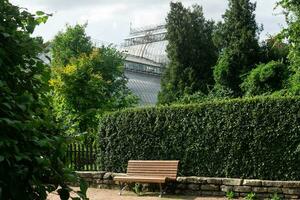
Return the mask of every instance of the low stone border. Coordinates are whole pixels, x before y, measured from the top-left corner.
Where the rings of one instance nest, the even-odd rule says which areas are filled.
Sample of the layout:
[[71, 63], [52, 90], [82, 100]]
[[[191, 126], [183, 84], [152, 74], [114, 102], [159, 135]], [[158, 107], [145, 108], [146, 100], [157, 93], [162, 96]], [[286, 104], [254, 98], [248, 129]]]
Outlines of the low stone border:
[[[200, 196], [226, 196], [226, 192], [233, 191], [236, 197], [243, 197], [252, 192], [256, 194], [259, 199], [270, 199], [270, 197], [276, 193], [277, 195], [283, 199], [300, 199], [300, 181], [274, 181], [264, 180], [246, 179], [224, 178], [220, 178], [198, 177], [193, 176], [189, 177], [178, 177], [176, 182], [171, 185], [172, 191], [178, 194], [188, 194]], [[118, 188], [118, 183], [113, 182], [113, 177], [116, 175], [124, 175], [126, 174], [97, 171], [95, 172], [77, 172], [77, 174], [88, 182], [91, 187], [107, 189], [114, 189]]]

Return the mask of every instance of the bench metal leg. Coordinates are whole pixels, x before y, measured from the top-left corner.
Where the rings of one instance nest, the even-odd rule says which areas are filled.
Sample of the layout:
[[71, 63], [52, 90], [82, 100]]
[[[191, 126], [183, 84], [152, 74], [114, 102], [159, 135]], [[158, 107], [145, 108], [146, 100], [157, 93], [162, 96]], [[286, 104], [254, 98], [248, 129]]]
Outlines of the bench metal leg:
[[124, 191], [127, 186], [126, 183], [119, 183], [120, 190], [119, 195], [121, 196], [123, 191]]
[[159, 198], [161, 198], [163, 193], [162, 186], [161, 182], [159, 185], [160, 189], [160, 193]]

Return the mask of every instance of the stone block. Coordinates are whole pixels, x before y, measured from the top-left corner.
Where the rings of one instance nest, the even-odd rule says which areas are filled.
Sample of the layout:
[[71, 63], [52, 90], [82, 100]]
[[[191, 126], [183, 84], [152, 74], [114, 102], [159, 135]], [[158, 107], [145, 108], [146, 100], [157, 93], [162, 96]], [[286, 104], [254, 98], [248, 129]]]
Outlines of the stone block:
[[268, 191], [268, 187], [252, 187], [252, 191], [255, 193], [267, 193]]
[[210, 184], [206, 185], [201, 185], [201, 190], [214, 191], [219, 191], [220, 189], [221, 188], [217, 185]]
[[112, 180], [103, 180], [103, 184], [112, 185], [114, 184], [114, 181]]
[[187, 185], [188, 184], [181, 183], [177, 185], [177, 188], [180, 189], [186, 189]]
[[238, 197], [244, 197], [248, 195], [248, 193], [235, 193], [235, 196]]
[[186, 177], [186, 183], [206, 183], [206, 180], [203, 178], [202, 177], [190, 176], [191, 177]]
[[103, 182], [104, 181], [99, 179], [94, 181], [96, 182], [94, 183], [98, 184], [102, 184]]
[[253, 179], [244, 179], [243, 181], [243, 185], [248, 186], [261, 186], [262, 185], [262, 181], [261, 180]]
[[278, 193], [282, 193], [282, 189], [277, 187], [268, 187], [268, 193], [274, 194], [275, 193], [280, 194]]
[[186, 183], [187, 181], [187, 177], [177, 177], [176, 181], [179, 183]]
[[217, 191], [201, 191], [201, 196], [224, 196], [227, 194], [225, 192]]
[[213, 191], [201, 191], [201, 196], [213, 196]]
[[270, 198], [270, 194], [267, 194], [259, 193], [254, 195], [259, 199], [269, 199]]
[[221, 191], [226, 192], [234, 191], [233, 190], [233, 186], [220, 185], [222, 186], [220, 186], [221, 190]]
[[222, 179], [222, 184], [225, 185], [238, 186], [242, 185], [242, 181], [244, 180], [241, 179], [229, 178], [226, 178]]
[[190, 190], [195, 191], [199, 191], [200, 187], [200, 185], [198, 184], [190, 183], [192, 184], [188, 184], [187, 188]]
[[95, 173], [93, 176], [94, 179], [103, 179], [103, 177], [106, 172], [100, 172], [102, 171]]
[[209, 184], [222, 185], [222, 178], [206, 178], [206, 182]]
[[285, 181], [273, 181], [266, 180], [262, 181], [262, 186], [273, 187], [282, 187], [284, 182]]
[[87, 182], [93, 182], [94, 179], [91, 177], [84, 177], [84, 180]]
[[300, 188], [282, 188], [282, 192], [285, 194], [294, 195], [300, 195]]
[[113, 173], [109, 172], [108, 172], [104, 174], [103, 179], [106, 180], [112, 180], [113, 178]]
[[285, 199], [295, 199], [299, 200], [300, 198], [300, 196], [298, 195], [284, 195]]
[[283, 187], [288, 188], [300, 188], [300, 181], [284, 181], [283, 183]]
[[127, 174], [125, 173], [111, 173], [111, 175], [112, 179], [117, 176], [127, 176]]
[[252, 188], [249, 186], [234, 186], [233, 189], [234, 192], [243, 192], [247, 193], [252, 191]]
[[182, 190], [178, 189], [176, 189], [175, 192], [175, 194], [183, 194]]
[[191, 190], [185, 190], [181, 192], [183, 193], [181, 194], [188, 195], [193, 195], [198, 196], [199, 195], [199, 191]]
[[96, 172], [90, 172], [80, 171], [76, 171], [76, 173], [79, 177], [84, 178], [93, 178], [93, 177], [95, 173]]

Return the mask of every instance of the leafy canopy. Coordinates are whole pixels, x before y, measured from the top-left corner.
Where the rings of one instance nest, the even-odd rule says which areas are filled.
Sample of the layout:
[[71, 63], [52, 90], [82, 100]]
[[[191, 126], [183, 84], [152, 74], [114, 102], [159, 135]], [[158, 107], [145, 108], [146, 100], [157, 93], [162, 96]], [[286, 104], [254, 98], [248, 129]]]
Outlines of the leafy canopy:
[[269, 94], [268, 95], [276, 91], [278, 91], [284, 88], [289, 74], [288, 67], [284, 64], [280, 62], [276, 61], [272, 61], [266, 64], [261, 64], [251, 71], [251, 72], [244, 81], [241, 86], [247, 96], [254, 96], [258, 95]]
[[77, 24], [73, 27], [69, 25], [66, 25], [66, 31], [64, 32], [59, 32], [55, 37], [52, 43], [51, 43], [52, 65], [55, 66], [64, 66], [68, 64], [70, 60], [70, 58], [74, 58], [79, 57], [82, 53], [86, 53], [87, 54], [91, 53], [93, 48], [92, 45], [91, 38], [86, 35], [85, 30], [87, 24], [81, 25]]
[[259, 60], [259, 52], [260, 50], [258, 42], [258, 37], [259, 29], [255, 20], [255, 16], [254, 12], [256, 7], [256, 3], [251, 3], [250, 0], [229, 0], [229, 7], [223, 16], [224, 22], [221, 26], [219, 23], [219, 33], [221, 36], [222, 40], [218, 39], [220, 48], [222, 47], [222, 51], [217, 64], [214, 69], [214, 78], [216, 83], [216, 87], [223, 87], [232, 90], [236, 96], [240, 96], [241, 94], [240, 84], [242, 83], [242, 76], [250, 71]]
[[290, 81], [289, 90], [288, 88], [289, 93], [296, 95], [300, 95], [300, 2], [297, 0], [281, 0], [278, 4], [282, 6], [285, 10], [287, 22], [288, 24], [288, 28], [284, 29], [282, 33], [282, 36], [288, 40], [290, 44], [289, 47], [289, 53], [288, 57], [291, 64], [290, 68], [292, 72], [292, 77], [291, 75], [289, 83]]
[[54, 90], [54, 107], [57, 113], [58, 119], [65, 121], [69, 126], [68, 132], [71, 134], [87, 132], [92, 133], [97, 130], [98, 119], [104, 112], [125, 107], [130, 106], [136, 103], [136, 99], [126, 87], [126, 80], [123, 74], [123, 56], [116, 49], [109, 47], [104, 47], [100, 49], [96, 49], [90, 54], [81, 54], [80, 57], [72, 59], [68, 65], [52, 68], [53, 78], [49, 81]]
[[53, 105], [57, 119], [65, 124], [65, 131], [69, 134], [88, 133], [88, 138], [93, 137], [92, 134], [96, 132], [97, 128], [97, 122], [103, 113], [109, 111], [135, 105], [138, 99], [134, 97], [126, 86], [127, 80], [124, 75], [123, 71], [124, 61], [123, 55], [111, 46], [98, 48], [94, 48], [90, 39], [85, 32], [85, 25], [75, 25], [74, 27], [68, 26], [65, 32], [60, 32], [55, 38], [52, 43], [52, 53], [54, 56], [52, 62], [52, 76], [50, 83], [53, 89]]
[[170, 61], [162, 80], [162, 91], [159, 95], [159, 99], [160, 103], [168, 103], [173, 101], [182, 96], [186, 93], [190, 94], [199, 91], [206, 93], [208, 92], [208, 88], [213, 85], [212, 66], [214, 66], [217, 58], [217, 51], [212, 40], [212, 33], [214, 26], [214, 22], [204, 19], [202, 7], [195, 5], [191, 8], [184, 8], [181, 2], [170, 3], [171, 9], [166, 20], [167, 33], [166, 37], [168, 41], [167, 52]]

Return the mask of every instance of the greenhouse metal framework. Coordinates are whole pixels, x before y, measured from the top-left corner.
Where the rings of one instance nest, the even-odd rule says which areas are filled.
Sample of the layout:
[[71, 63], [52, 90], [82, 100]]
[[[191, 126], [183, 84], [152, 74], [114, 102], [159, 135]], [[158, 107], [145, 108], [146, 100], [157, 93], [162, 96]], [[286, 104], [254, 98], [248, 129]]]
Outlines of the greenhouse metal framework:
[[166, 51], [167, 44], [166, 35], [166, 30], [165, 25], [159, 25], [155, 26], [132, 29], [131, 27], [129, 36], [123, 42], [120, 47], [120, 51], [124, 53], [126, 59], [125, 62], [125, 74], [129, 80], [128, 87], [140, 98], [140, 102], [142, 105], [153, 104], [157, 103], [157, 96], [159, 92], [160, 88], [160, 78], [165, 69], [168, 62]]

